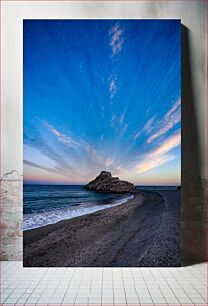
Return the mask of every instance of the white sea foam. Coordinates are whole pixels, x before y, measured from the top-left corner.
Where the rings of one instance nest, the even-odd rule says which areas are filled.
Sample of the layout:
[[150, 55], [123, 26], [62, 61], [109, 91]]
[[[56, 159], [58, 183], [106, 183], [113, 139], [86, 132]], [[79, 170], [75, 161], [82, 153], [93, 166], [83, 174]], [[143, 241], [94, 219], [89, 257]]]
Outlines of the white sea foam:
[[90, 206], [86, 204], [84, 205], [72, 206], [68, 208], [59, 209], [51, 211], [47, 211], [39, 213], [33, 213], [24, 215], [23, 222], [23, 231], [44, 226], [49, 224], [53, 224], [58, 222], [58, 221], [75, 218], [76, 217], [85, 215], [108, 208], [123, 204], [134, 197], [133, 195], [130, 195], [126, 197], [115, 201], [114, 203], [110, 204], [91, 206]]

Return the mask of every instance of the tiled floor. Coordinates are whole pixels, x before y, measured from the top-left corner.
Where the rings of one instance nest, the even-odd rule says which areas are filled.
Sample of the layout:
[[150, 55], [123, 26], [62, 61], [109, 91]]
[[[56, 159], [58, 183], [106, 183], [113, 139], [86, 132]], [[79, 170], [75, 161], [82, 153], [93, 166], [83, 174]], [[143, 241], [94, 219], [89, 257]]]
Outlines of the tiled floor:
[[207, 264], [199, 264], [178, 268], [22, 268], [22, 262], [1, 262], [1, 305], [22, 304], [31, 305], [38, 304], [45, 305], [43, 304], [88, 305], [148, 305], [156, 304], [183, 305], [187, 304], [192, 305], [207, 305]]

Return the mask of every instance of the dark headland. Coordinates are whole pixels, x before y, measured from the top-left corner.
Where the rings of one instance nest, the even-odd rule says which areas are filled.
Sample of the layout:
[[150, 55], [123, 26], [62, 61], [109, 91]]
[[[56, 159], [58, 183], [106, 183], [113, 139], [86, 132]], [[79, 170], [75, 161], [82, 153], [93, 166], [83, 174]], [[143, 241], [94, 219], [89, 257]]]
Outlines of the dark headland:
[[120, 180], [118, 177], [112, 177], [111, 173], [106, 171], [101, 171], [101, 173], [93, 180], [83, 187], [83, 189], [90, 190], [90, 191], [103, 192], [123, 193], [129, 192], [132, 193], [136, 192], [136, 188], [132, 183], [125, 181]]
[[89, 214], [42, 227], [23, 232], [24, 242], [24, 250], [23, 254], [24, 258], [23, 265], [29, 267], [111, 267], [180, 266], [180, 190], [142, 191], [137, 192], [133, 184], [114, 178], [107, 172], [102, 172], [97, 178], [83, 187], [88, 190], [95, 190], [101, 192], [130, 192], [134, 194], [134, 198], [130, 200], [126, 203]]

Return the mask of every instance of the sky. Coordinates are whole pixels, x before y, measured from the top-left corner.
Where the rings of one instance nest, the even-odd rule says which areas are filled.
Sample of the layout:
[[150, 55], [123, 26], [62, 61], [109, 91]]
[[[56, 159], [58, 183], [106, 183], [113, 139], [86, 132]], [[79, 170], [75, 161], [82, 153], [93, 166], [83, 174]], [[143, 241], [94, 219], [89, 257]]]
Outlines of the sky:
[[24, 20], [23, 90], [24, 160], [24, 183], [51, 184], [85, 184], [98, 175], [101, 170], [111, 171], [112, 175], [139, 185], [180, 185], [181, 176], [181, 40], [181, 24], [179, 20]]

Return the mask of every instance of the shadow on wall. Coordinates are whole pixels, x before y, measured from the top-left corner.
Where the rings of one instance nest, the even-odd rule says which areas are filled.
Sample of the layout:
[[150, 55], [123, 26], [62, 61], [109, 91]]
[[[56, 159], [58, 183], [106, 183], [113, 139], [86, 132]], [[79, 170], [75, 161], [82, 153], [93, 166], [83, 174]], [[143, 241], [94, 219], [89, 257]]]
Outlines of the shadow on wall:
[[201, 101], [197, 101], [197, 96], [192, 88], [194, 88], [193, 83], [194, 81], [191, 67], [190, 52], [190, 32], [186, 27], [182, 25], [182, 31], [181, 35], [182, 45], [182, 103], [181, 107], [182, 117], [182, 192], [181, 239], [182, 265], [192, 262], [200, 262], [207, 259], [207, 227], [206, 222], [207, 200], [205, 197], [206, 183], [202, 178], [201, 170], [202, 168], [202, 154], [199, 142], [199, 133], [196, 115], [197, 104]]

